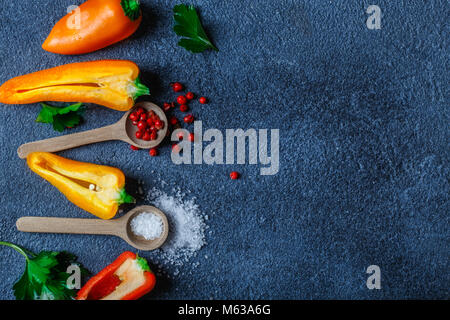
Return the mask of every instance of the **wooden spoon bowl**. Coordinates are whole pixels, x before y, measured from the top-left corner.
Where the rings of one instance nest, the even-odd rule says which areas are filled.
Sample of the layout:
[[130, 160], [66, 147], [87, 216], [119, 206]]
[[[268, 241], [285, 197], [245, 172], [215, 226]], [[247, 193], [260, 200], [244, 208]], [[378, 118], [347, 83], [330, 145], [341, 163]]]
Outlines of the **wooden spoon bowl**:
[[[153, 250], [160, 247], [166, 240], [168, 235], [169, 227], [168, 221], [166, 215], [162, 211], [155, 207], [151, 206], [140, 206], [135, 208], [126, 214], [122, 219], [126, 220], [126, 233], [122, 234], [122, 238], [128, 243], [136, 248], [143, 250]], [[131, 225], [131, 221], [137, 216], [143, 212], [152, 213], [160, 217], [163, 223], [164, 228], [162, 233], [160, 237], [156, 239], [152, 240], [148, 240], [141, 236], [136, 235], [132, 230]]]
[[[162, 141], [165, 137], [168, 129], [168, 123], [167, 118], [164, 112], [161, 108], [154, 104], [150, 102], [141, 102], [136, 104], [134, 108], [126, 113], [120, 122], [124, 121], [123, 122], [125, 131], [129, 140], [127, 142], [137, 147], [144, 149], [149, 149], [158, 146]], [[152, 111], [164, 122], [164, 127], [158, 131], [158, 136], [156, 140], [145, 141], [141, 139], [136, 138], [137, 127], [133, 125], [131, 120], [129, 119], [129, 115], [135, 110], [140, 107], [144, 108], [147, 112]]]

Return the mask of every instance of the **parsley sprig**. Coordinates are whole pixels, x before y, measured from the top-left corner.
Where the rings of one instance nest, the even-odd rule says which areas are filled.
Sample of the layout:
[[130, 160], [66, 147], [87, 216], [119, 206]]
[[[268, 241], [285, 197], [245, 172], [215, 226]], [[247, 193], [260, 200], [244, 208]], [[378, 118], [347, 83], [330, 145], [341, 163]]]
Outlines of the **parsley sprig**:
[[13, 285], [14, 294], [17, 300], [68, 300], [73, 299], [76, 294], [76, 290], [67, 286], [67, 280], [70, 275], [66, 272], [68, 267], [73, 264], [79, 265], [82, 275], [90, 274], [81, 264], [77, 262], [77, 257], [70, 253], [64, 251], [60, 252], [52, 251], [42, 251], [37, 255], [32, 252], [12, 243], [0, 241], [0, 245], [8, 246], [20, 253], [25, 257], [26, 261], [25, 271], [19, 280]]
[[199, 53], [209, 49], [218, 51], [218, 50], [209, 39], [201, 23], [195, 8], [191, 5], [187, 6], [181, 3], [173, 8], [175, 24], [173, 29], [177, 35], [183, 37], [178, 43], [178, 45], [194, 53]]
[[71, 128], [80, 123], [85, 109], [81, 103], [74, 104], [64, 107], [56, 107], [43, 103], [41, 103], [42, 108], [35, 122], [48, 123], [53, 124], [53, 129], [57, 131], [62, 132], [66, 128]]

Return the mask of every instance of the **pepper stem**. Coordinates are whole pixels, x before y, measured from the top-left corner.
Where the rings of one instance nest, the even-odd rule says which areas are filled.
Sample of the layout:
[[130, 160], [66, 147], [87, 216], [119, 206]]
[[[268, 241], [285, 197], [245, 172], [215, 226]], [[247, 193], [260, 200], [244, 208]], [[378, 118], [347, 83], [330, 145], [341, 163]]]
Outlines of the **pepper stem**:
[[126, 203], [134, 203], [136, 202], [135, 198], [130, 195], [126, 192], [125, 188], [122, 188], [119, 192], [119, 198], [117, 201], [119, 205]]
[[143, 271], [145, 271], [152, 272], [148, 265], [147, 259], [140, 257], [136, 254], [136, 259], [138, 264]]
[[129, 17], [131, 19], [130, 20], [134, 21], [139, 18], [140, 14], [140, 4], [139, 0], [121, 0], [121, 5], [124, 11], [125, 15]]
[[21, 254], [25, 257], [28, 262], [29, 259], [28, 254], [34, 255], [33, 253], [19, 246], [9, 242], [1, 241], [0, 240], [0, 245], [8, 246], [8, 247], [12, 248]]
[[149, 88], [142, 83], [139, 77], [138, 76], [134, 82], [134, 89], [132, 95], [133, 95], [133, 99], [135, 100], [141, 96], [144, 95], [149, 95], [150, 93], [150, 92]]

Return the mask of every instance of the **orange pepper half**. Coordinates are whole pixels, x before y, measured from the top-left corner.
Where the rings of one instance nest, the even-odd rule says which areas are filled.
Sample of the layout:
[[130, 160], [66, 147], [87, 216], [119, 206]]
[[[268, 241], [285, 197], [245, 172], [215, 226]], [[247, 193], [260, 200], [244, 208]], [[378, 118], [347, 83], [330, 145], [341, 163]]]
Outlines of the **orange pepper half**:
[[95, 51], [127, 38], [133, 34], [139, 26], [142, 20], [140, 5], [138, 0], [88, 0], [56, 23], [51, 32], [41, 47], [47, 51], [60, 54], [82, 54]]
[[68, 64], [28, 74], [11, 79], [0, 86], [0, 102], [7, 104], [26, 104], [44, 101], [75, 102], [95, 103], [120, 111], [126, 111], [132, 108], [135, 100], [140, 96], [149, 94], [149, 89], [139, 81], [139, 68], [134, 62], [126, 60], [101, 60]]
[[123, 203], [134, 203], [134, 198], [127, 194], [124, 188], [125, 182], [125, 177], [122, 171], [113, 167], [81, 162], [68, 159], [46, 152], [35, 152], [29, 154], [27, 158], [27, 164], [31, 170], [49, 182], [67, 197], [67, 199], [79, 207], [102, 219], [109, 219], [115, 216], [118, 210], [119, 205]]

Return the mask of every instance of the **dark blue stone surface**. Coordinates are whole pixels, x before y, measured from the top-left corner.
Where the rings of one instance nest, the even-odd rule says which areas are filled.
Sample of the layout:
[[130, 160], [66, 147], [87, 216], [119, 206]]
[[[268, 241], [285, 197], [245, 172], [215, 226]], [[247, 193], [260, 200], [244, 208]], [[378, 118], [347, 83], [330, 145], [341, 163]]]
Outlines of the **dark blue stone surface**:
[[[447, 1], [376, 1], [382, 11], [381, 30], [368, 30], [366, 9], [373, 1], [310, 1], [290, 0], [234, 1], [208, 0], [195, 1], [205, 27], [220, 51], [194, 55], [177, 46], [177, 37], [171, 29], [173, 1], [143, 1], [144, 21], [137, 33], [127, 40], [97, 52], [80, 56], [60, 56], [41, 50], [41, 44], [57, 20], [64, 15], [68, 6], [82, 2], [72, 0], [9, 1], [0, 0], [0, 83], [16, 76], [66, 63], [102, 59], [131, 59], [139, 65], [152, 92], [151, 100], [159, 105], [176, 97], [168, 88], [171, 81], [182, 81], [194, 92], [208, 96], [209, 105], [192, 104], [193, 112], [206, 128], [280, 128], [280, 172], [273, 176], [260, 176], [258, 165], [174, 165], [170, 159], [170, 144], [162, 147], [160, 157], [150, 158], [145, 151], [133, 152], [123, 142], [110, 142], [87, 146], [59, 153], [72, 159], [109, 165], [122, 169], [128, 177], [143, 180], [147, 188], [160, 187], [158, 179], [166, 181], [169, 186], [191, 191], [203, 212], [209, 215], [207, 245], [174, 276], [175, 266], [159, 264], [166, 275], [160, 276], [157, 288], [147, 298], [156, 299], [179, 298], [358, 299], [449, 298], [449, 67], [448, 62], [449, 6]], [[59, 135], [47, 125], [35, 123], [39, 104], [0, 106], [0, 136], [2, 149], [0, 160], [0, 239], [20, 244], [32, 250], [70, 250], [92, 271], [97, 272], [122, 252], [131, 248], [119, 238], [96, 236], [27, 234], [16, 231], [15, 220], [22, 216], [92, 217], [67, 201], [56, 189], [29, 170], [25, 162], [17, 157], [16, 150], [22, 143]], [[23, 270], [24, 258], [7, 248], [0, 248], [0, 299], [13, 299], [12, 286]], [[81, 131], [116, 122], [122, 113], [91, 104], [86, 112], [85, 123], [69, 132]], [[381, 267], [382, 290], [367, 290], [365, 269], [372, 263]], [[228, 175], [234, 169], [243, 175], [239, 181], [231, 181]], [[138, 253], [152, 261], [159, 253]]]

